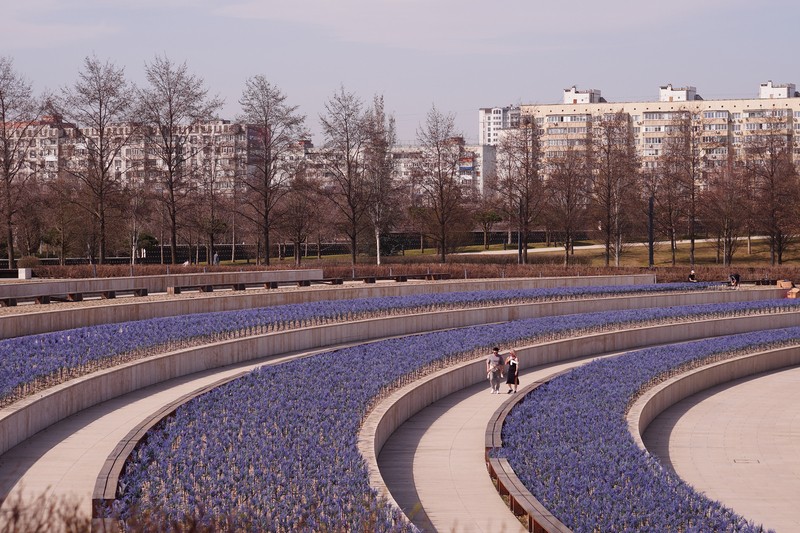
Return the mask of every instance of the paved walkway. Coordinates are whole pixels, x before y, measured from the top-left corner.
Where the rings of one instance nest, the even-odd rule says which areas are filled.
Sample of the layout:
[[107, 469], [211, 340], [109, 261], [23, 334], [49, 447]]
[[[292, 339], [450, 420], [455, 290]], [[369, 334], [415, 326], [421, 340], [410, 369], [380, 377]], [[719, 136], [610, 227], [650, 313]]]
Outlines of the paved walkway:
[[[490, 395], [488, 384], [481, 383], [453, 394], [421, 411], [404, 423], [387, 441], [378, 458], [381, 473], [394, 499], [418, 527], [424, 530], [452, 533], [508, 533], [526, 530], [502, 500], [489, 477], [484, 459], [486, 426], [497, 408], [512, 396], [505, 393], [506, 385], [501, 386], [501, 395]], [[520, 380], [523, 385], [546, 378], [554, 373], [586, 363], [597, 357], [591, 357], [522, 371]]]
[[[774, 529], [779, 533], [800, 531], [800, 507], [797, 503], [800, 492], [800, 412], [796, 407], [800, 402], [800, 368], [740, 382], [721, 393], [715, 389], [697, 395], [679, 404], [654, 421], [644, 436], [646, 445], [667, 464], [671, 462], [681, 477], [709, 496], [722, 502], [750, 520]], [[490, 395], [486, 384], [480, 384], [451, 395], [416, 414], [398, 429], [386, 443], [378, 459], [382, 474], [392, 495], [417, 526], [426, 531], [462, 533], [525, 531], [497, 494], [488, 476], [484, 461], [484, 436], [488, 420], [508, 395]], [[582, 360], [526, 370], [520, 375], [523, 384], [543, 379], [555, 372], [589, 362], [593, 357]]]
[[136, 426], [164, 406], [220, 380], [257, 367], [286, 360], [288, 355], [199, 373], [178, 378], [124, 395], [84, 410], [40, 432], [0, 456], [0, 502], [8, 495], [7, 502], [15, 502], [20, 495], [26, 500], [44, 494], [79, 502], [81, 512], [91, 516], [91, 501], [96, 479], [109, 455], [120, 441]]
[[[483, 250], [472, 252], [462, 252], [450, 254], [451, 255], [507, 255], [518, 254], [518, 250], [515, 243], [511, 249]], [[528, 253], [547, 253], [564, 252], [564, 246], [551, 246], [549, 247], [536, 247], [528, 248]], [[575, 251], [592, 250], [601, 250], [605, 249], [605, 244], [594, 244], [590, 245], [583, 245], [575, 246]], [[636, 247], [645, 247], [649, 246], [649, 242], [626, 243], [627, 246]], [[715, 239], [695, 239], [695, 243], [700, 243], [715, 242]], [[670, 241], [656, 241], [654, 246], [668, 246]], [[677, 240], [676, 245], [688, 245], [690, 240]], [[762, 240], [767, 237], [752, 237], [751, 240]], [[739, 242], [747, 242], [742, 237]]]
[[[750, 519], [782, 532], [800, 531], [800, 513], [796, 498], [800, 491], [800, 414], [796, 408], [800, 399], [800, 368], [744, 381], [734, 387], [701, 394], [659, 417], [645, 436], [647, 444], [656, 452], [658, 442], [667, 442], [664, 455], [682, 477], [713, 498], [720, 500]], [[484, 383], [451, 395], [414, 416], [389, 439], [379, 458], [383, 474], [396, 500], [421, 528], [445, 532], [514, 532], [524, 530], [495, 491], [484, 465], [484, 437], [487, 421], [509, 394], [491, 395]], [[164, 405], [219, 379], [267, 363], [263, 361], [177, 379], [95, 406], [50, 427], [0, 457], [0, 496], [49, 493], [81, 499], [83, 511], [88, 514], [96, 476], [108, 455], [131, 428]], [[524, 385], [593, 358], [524, 370], [520, 379]]]
[[673, 406], [654, 420], [642, 437], [647, 448], [665, 464], [670, 465], [680, 477], [711, 498], [719, 501], [755, 523], [782, 533], [800, 532], [800, 395], [800, 366], [740, 380], [699, 393]]

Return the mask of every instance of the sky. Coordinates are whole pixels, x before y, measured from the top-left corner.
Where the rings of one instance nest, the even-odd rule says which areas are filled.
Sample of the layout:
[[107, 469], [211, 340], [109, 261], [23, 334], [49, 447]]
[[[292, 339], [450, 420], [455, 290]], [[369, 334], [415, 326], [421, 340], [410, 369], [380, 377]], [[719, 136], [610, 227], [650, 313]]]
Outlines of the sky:
[[395, 116], [398, 142], [412, 145], [431, 108], [454, 115], [456, 130], [470, 143], [478, 142], [478, 108], [523, 104], [560, 103], [565, 88], [599, 89], [608, 102], [657, 100], [659, 85], [694, 86], [704, 99], [756, 98], [760, 82], [800, 84], [799, 34], [800, 4], [797, 0], [613, 0], [599, 1], [475, 0], [0, 0], [0, 55], [12, 57], [16, 71], [30, 82], [35, 92], [56, 91], [74, 83], [86, 57], [94, 55], [124, 68], [127, 77], [135, 84], [145, 86], [144, 67], [157, 56], [165, 56], [203, 79], [209, 92], [225, 100], [219, 117], [234, 120], [241, 110], [238, 103], [247, 78], [261, 74], [285, 93], [288, 103], [299, 107], [315, 144], [322, 144], [319, 123], [327, 101], [342, 88], [369, 103], [376, 94], [384, 97], [386, 110]]

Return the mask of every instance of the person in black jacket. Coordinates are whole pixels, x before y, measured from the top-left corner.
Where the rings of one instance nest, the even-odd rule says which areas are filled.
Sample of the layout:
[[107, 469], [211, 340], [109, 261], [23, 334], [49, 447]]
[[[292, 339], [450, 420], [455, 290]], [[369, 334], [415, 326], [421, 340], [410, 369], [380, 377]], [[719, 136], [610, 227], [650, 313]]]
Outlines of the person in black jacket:
[[512, 393], [512, 387], [515, 394], [519, 384], [519, 361], [516, 352], [512, 349], [509, 354], [508, 358], [506, 360], [506, 384], [508, 385], [508, 389], [507, 393]]

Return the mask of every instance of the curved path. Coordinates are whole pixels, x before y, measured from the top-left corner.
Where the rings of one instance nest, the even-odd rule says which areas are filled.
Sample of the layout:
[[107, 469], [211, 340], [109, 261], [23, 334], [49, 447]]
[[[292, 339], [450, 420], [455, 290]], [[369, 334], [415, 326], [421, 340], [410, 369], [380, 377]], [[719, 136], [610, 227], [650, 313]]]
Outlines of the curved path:
[[677, 403], [659, 415], [648, 427], [643, 436], [645, 447], [665, 465], [671, 466], [680, 477], [711, 498], [719, 501], [751, 520], [779, 533], [800, 531], [800, 507], [798, 503], [800, 488], [800, 366], [790, 369], [757, 375], [706, 390]]
[[[6, 496], [8, 502], [17, 501], [17, 496], [28, 498], [46, 494], [80, 503], [79, 511], [91, 517], [91, 502], [97, 476], [108, 457], [133, 428], [165, 406], [185, 396], [222, 380], [264, 365], [276, 364], [302, 354], [288, 353], [282, 355], [197, 373], [174, 379], [127, 394], [86, 409], [45, 429], [0, 456], [0, 503]], [[308, 355], [337, 348], [329, 347], [302, 353]]]
[[[651, 424], [644, 436], [647, 447], [666, 464], [671, 463], [681, 477], [709, 496], [722, 502], [750, 520], [781, 532], [800, 531], [800, 509], [796, 503], [800, 490], [800, 412], [796, 407], [800, 402], [800, 367], [735, 382], [694, 396], [666, 411]], [[418, 527], [426, 531], [455, 532], [504, 532], [525, 531], [499, 496], [488, 476], [484, 460], [485, 432], [488, 421], [508, 395], [490, 395], [486, 384], [480, 384], [451, 395], [414, 415], [388, 439], [378, 458], [381, 473], [394, 499]], [[554, 373], [592, 361], [597, 356], [522, 371], [521, 386], [545, 379]], [[676, 421], [686, 411], [691, 414]]]
[[[489, 477], [485, 461], [485, 435], [488, 422], [499, 406], [512, 395], [506, 394], [506, 385], [501, 386], [501, 395], [490, 395], [488, 384], [481, 383], [452, 394], [417, 413], [392, 434], [383, 447], [378, 458], [378, 463], [385, 482], [394, 499], [421, 530], [458, 533], [475, 532], [493, 533], [527, 531], [502, 500]], [[598, 357], [594, 356], [561, 363], [539, 366], [521, 371], [520, 388], [548, 377], [555, 373], [587, 363]]]
[[[381, 459], [384, 464], [391, 464], [399, 475], [411, 475], [411, 482], [416, 488], [409, 497], [394, 497], [407, 510], [404, 502], [424, 502], [422, 509], [408, 514], [439, 531], [519, 531], [521, 527], [497, 494], [486, 472], [483, 455], [486, 423], [499, 405], [507, 399], [508, 395], [492, 396], [485, 385], [481, 384], [452, 395], [412, 418], [384, 447]], [[47, 486], [52, 494], [80, 497], [88, 514], [96, 476], [109, 454], [134, 426], [167, 404], [218, 381], [261, 365], [279, 362], [297, 354], [286, 355], [196, 374], [144, 389], [88, 409], [45, 430], [0, 457], [0, 497], [18, 492], [25, 494], [41, 493]], [[522, 384], [530, 383], [566, 368], [587, 362], [593, 358], [530, 369], [522, 373]], [[400, 455], [391, 456], [391, 447], [404, 430], [416, 424], [424, 424], [412, 438], [413, 448], [408, 444], [399, 444]], [[384, 474], [391, 490], [392, 482], [388, 474]], [[334, 349], [330, 346], [317, 351]]]

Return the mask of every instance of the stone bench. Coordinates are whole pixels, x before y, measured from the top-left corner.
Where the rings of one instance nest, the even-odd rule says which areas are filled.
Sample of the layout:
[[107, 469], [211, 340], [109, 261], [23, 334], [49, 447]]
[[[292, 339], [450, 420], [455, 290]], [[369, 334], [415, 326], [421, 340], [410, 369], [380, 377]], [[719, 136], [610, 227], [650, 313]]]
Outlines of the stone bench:
[[60, 292], [52, 292], [45, 287], [41, 290], [32, 290], [28, 292], [22, 292], [12, 297], [0, 297], [0, 305], [7, 307], [15, 306], [21, 301], [33, 301], [37, 304], [48, 304], [53, 301], [70, 302], [80, 302], [87, 296], [98, 296], [103, 299], [115, 299], [118, 293], [129, 293], [139, 297], [148, 295], [148, 289], [144, 287], [127, 287], [121, 286], [112, 289], [82, 290], [74, 290], [66, 293]]
[[227, 282], [221, 283], [203, 283], [183, 285], [167, 285], [167, 294], [174, 295], [180, 294], [184, 291], [196, 290], [202, 292], [213, 292], [215, 288], [229, 288], [235, 291], [245, 290], [246, 284], [243, 283]]

